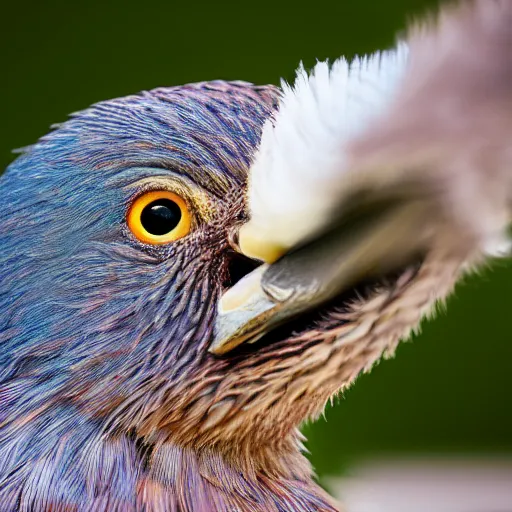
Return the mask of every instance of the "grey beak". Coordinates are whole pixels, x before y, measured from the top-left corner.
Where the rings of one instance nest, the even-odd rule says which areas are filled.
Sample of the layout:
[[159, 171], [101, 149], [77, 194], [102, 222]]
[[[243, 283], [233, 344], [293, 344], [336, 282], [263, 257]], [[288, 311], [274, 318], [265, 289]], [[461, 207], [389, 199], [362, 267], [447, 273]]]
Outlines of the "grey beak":
[[431, 223], [425, 221], [432, 212], [432, 204], [419, 200], [396, 200], [359, 208], [355, 213], [338, 218], [334, 216], [332, 224], [326, 227], [318, 237], [291, 250], [274, 263], [262, 265], [226, 291], [220, 301], [214, 340], [209, 350], [218, 355], [226, 353], [243, 343], [252, 343], [276, 327], [328, 301], [362, 280], [385, 274], [408, 263], [426, 249]]

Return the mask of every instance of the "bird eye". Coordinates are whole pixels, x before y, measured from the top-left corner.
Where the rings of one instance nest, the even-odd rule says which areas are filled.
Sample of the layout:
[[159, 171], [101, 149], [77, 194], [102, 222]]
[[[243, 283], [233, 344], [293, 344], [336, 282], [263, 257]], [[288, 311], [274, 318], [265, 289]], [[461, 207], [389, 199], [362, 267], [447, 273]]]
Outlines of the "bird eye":
[[169, 191], [152, 191], [144, 194], [135, 199], [128, 212], [127, 217], [128, 226], [136, 238], [145, 243], [156, 245], [165, 244], [181, 238], [189, 233], [191, 224], [191, 216], [184, 199]]

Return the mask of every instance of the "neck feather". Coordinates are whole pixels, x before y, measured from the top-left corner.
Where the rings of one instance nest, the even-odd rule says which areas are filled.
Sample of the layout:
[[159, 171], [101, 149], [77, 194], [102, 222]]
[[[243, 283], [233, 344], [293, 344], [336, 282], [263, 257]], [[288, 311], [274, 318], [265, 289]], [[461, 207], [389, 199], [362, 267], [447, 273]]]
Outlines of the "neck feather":
[[128, 512], [146, 511], [187, 512], [312, 512], [316, 511], [331, 512], [338, 510], [333, 501], [312, 479], [307, 461], [299, 451], [282, 456], [285, 472], [276, 473], [261, 466], [252, 468], [242, 467], [218, 451], [210, 448], [199, 451], [169, 443], [145, 444], [134, 436], [121, 435], [107, 437], [94, 430], [79, 428], [70, 435], [60, 436], [51, 442], [41, 440], [40, 450], [28, 450], [29, 440], [13, 437], [2, 446], [3, 460], [4, 471], [0, 477], [0, 502], [4, 511], [37, 510], [43, 512], [54, 510], [94, 510], [98, 512], [121, 510]]

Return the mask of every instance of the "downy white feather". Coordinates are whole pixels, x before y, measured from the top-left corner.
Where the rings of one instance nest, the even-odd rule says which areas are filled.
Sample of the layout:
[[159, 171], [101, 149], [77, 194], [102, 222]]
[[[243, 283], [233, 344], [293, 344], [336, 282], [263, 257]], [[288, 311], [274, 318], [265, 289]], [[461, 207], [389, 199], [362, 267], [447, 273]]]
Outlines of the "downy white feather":
[[401, 42], [395, 49], [355, 59], [351, 64], [343, 58], [334, 62], [331, 68], [327, 62], [318, 62], [309, 75], [300, 65], [293, 87], [282, 82], [283, 93], [277, 114], [264, 125], [261, 142], [250, 171], [248, 192], [251, 220], [244, 228], [258, 233], [259, 238], [284, 249], [289, 248], [318, 230], [327, 219], [330, 212], [340, 201], [340, 190], [347, 186], [350, 175], [346, 168], [346, 146], [357, 136], [361, 134], [390, 103], [406, 68], [409, 47]]

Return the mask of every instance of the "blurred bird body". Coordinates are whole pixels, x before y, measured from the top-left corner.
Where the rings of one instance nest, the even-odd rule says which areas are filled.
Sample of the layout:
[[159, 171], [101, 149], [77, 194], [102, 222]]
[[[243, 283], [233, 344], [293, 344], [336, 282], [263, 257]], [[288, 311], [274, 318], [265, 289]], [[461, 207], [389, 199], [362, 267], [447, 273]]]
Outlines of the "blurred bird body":
[[[10, 166], [0, 181], [0, 190], [5, 206], [0, 231], [0, 511], [241, 511], [309, 512], [338, 510], [336, 503], [313, 481], [311, 469], [303, 454], [297, 426], [305, 419], [318, 416], [329, 398], [345, 388], [383, 356], [389, 356], [439, 299], [445, 298], [467, 266], [481, 260], [483, 249], [465, 232], [454, 238], [455, 219], [428, 197], [434, 227], [446, 226], [426, 240], [420, 260], [407, 257], [394, 272], [365, 283], [357, 279], [323, 295], [327, 274], [321, 275], [319, 261], [338, 272], [344, 260], [328, 259], [355, 246], [353, 237], [340, 247], [337, 237], [322, 236], [264, 267], [247, 258], [233, 236], [248, 220], [252, 203], [244, 193], [265, 122], [274, 117], [280, 96], [278, 89], [239, 82], [210, 82], [153, 91], [101, 103], [77, 114], [27, 150]], [[165, 245], [142, 242], [130, 229], [128, 219], [134, 203], [146, 193], [162, 190], [180, 196], [190, 212], [190, 233]], [[261, 313], [232, 346], [218, 338], [219, 299], [243, 287], [251, 275], [257, 277], [255, 290], [277, 307]], [[343, 154], [355, 159], [349, 168], [361, 169], [362, 176], [375, 176], [371, 151], [364, 151], [360, 161], [354, 156], [372, 133], [368, 127]], [[390, 224], [366, 225], [355, 245], [360, 248]], [[313, 239], [314, 222], [307, 233], [300, 227], [283, 245], [286, 250], [306, 235]], [[299, 309], [287, 306], [306, 296]]]

